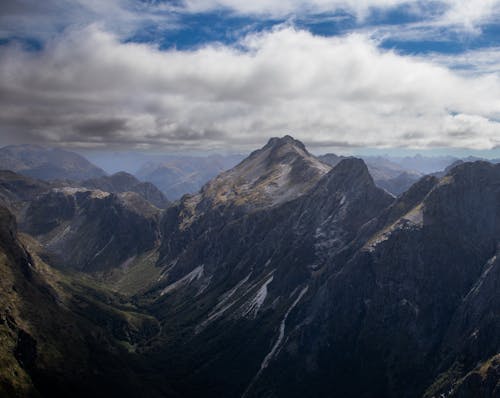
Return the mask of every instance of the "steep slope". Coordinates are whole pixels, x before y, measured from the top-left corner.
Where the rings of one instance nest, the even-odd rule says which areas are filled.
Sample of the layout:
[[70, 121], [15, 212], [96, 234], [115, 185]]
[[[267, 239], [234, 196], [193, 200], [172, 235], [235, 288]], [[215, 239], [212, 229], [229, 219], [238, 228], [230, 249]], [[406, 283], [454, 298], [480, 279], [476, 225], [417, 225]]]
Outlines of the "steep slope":
[[[363, 228], [367, 232], [374, 227], [375, 233], [362, 233], [354, 246], [339, 256], [330, 257], [329, 269], [313, 300], [298, 307], [297, 322], [300, 326], [281, 351], [282, 355], [269, 367], [269, 373], [263, 376], [261, 385], [253, 389], [251, 396], [300, 396], [306, 392], [319, 396], [359, 396], [412, 397], [420, 396], [439, 374], [454, 365], [466, 371], [500, 351], [499, 340], [485, 337], [499, 335], [496, 299], [499, 295], [489, 288], [488, 298], [473, 301], [475, 287], [485, 284], [484, 273], [491, 269], [500, 238], [500, 167], [479, 162], [458, 166], [436, 184], [431, 177], [416, 191], [412, 189], [378, 218]], [[469, 349], [463, 339], [468, 329], [476, 351]], [[418, 202], [408, 206], [412, 199], [423, 198]], [[462, 313], [469, 302], [468, 316]], [[339, 270], [337, 264], [340, 260], [345, 265]], [[484, 339], [475, 339], [474, 330], [478, 338], [484, 332]], [[458, 376], [449, 371], [452, 380]]]
[[158, 226], [160, 214], [160, 210], [153, 206], [136, 193], [128, 192], [117, 194], [81, 188], [64, 187], [66, 188], [56, 188], [38, 197], [30, 203], [21, 226], [23, 230], [37, 238], [53, 256], [52, 261], [60, 266], [86, 272], [102, 271], [119, 266], [138, 255], [155, 247], [159, 238]]
[[325, 168], [306, 152], [302, 144], [288, 137], [272, 140], [262, 149], [255, 152], [238, 166], [211, 182], [201, 191], [193, 219], [186, 223], [185, 212], [192, 199], [188, 197], [168, 211], [163, 223], [163, 239], [159, 263], [164, 269], [162, 276], [146, 296], [150, 310], [164, 325], [152, 363], [182, 382], [176, 387], [188, 396], [231, 396], [239, 396], [260, 382], [260, 376], [277, 354], [289, 331], [288, 321], [297, 306], [315, 291], [315, 285], [324, 271], [325, 259], [345, 249], [355, 238], [360, 227], [392, 203], [393, 197], [375, 186], [364, 163], [358, 159], [346, 159], [324, 175]]
[[95, 189], [111, 193], [115, 193], [134, 192], [142, 196], [146, 200], [158, 208], [163, 209], [168, 206], [169, 202], [162, 192], [154, 185], [148, 182], [140, 182], [137, 178], [130, 174], [125, 172], [119, 172], [109, 176], [105, 176], [83, 181], [81, 185], [90, 189]]
[[106, 175], [104, 171], [91, 163], [83, 157], [73, 152], [63, 150], [55, 148], [50, 148], [34, 145], [13, 145], [0, 148], [0, 169], [10, 170], [31, 177], [43, 180], [48, 180], [63, 179], [79, 181]]

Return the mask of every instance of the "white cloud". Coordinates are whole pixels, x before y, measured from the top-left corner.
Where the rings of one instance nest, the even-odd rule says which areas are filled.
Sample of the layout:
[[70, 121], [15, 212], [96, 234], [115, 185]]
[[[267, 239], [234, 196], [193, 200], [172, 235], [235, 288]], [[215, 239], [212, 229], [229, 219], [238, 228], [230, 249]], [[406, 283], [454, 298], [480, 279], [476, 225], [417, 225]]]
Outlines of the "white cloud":
[[500, 81], [496, 73], [465, 76], [428, 59], [413, 58], [382, 50], [366, 36], [355, 34], [343, 37], [325, 38], [288, 27], [246, 37], [234, 47], [213, 45], [190, 51], [161, 51], [149, 45], [120, 42], [117, 38], [94, 25], [50, 42], [42, 52], [29, 52], [11, 46], [0, 50], [0, 129], [13, 139], [80, 145], [169, 146], [203, 149], [232, 146], [238, 147], [259, 145], [270, 136], [290, 133], [312, 145], [383, 147], [398, 146], [418, 147], [449, 146], [485, 149], [499, 145], [500, 125]]
[[449, 7], [440, 20], [441, 24], [446, 25], [458, 25], [463, 26], [466, 30], [473, 31], [477, 30], [479, 25], [496, 20], [499, 16], [499, 12], [500, 0], [445, 0]]

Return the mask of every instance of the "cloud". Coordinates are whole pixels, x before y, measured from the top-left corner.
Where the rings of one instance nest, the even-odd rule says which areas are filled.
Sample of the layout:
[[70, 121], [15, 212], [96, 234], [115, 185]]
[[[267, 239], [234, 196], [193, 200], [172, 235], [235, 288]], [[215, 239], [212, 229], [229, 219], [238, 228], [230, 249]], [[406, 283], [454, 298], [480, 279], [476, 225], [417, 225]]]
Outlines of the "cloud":
[[48, 40], [60, 34], [66, 29], [80, 29], [90, 24], [98, 24], [104, 29], [124, 38], [131, 36], [142, 29], [149, 26], [157, 26], [165, 30], [178, 29], [178, 19], [171, 6], [161, 3], [130, 0], [26, 0], [3, 0], [0, 9], [0, 39], [25, 38], [30, 38], [42, 41]]
[[469, 31], [474, 31], [478, 30], [478, 26], [498, 19], [500, 13], [499, 9], [500, 4], [500, 0], [446, 0], [448, 8], [440, 20], [441, 25], [460, 25]]
[[290, 133], [312, 145], [319, 146], [410, 147], [425, 148], [439, 145], [485, 149], [499, 146], [500, 118], [500, 81], [497, 73], [462, 74], [431, 59], [411, 57], [380, 49], [368, 36], [357, 34], [326, 38], [289, 27], [248, 35], [234, 46], [209, 45], [190, 51], [162, 51], [151, 45], [120, 42], [119, 38], [95, 25], [52, 39], [40, 52], [27, 52], [15, 45], [0, 48], [0, 127], [2, 134], [12, 140], [79, 146], [134, 147], [163, 147], [206, 149], [225, 147], [247, 148], [259, 145], [270, 136]]

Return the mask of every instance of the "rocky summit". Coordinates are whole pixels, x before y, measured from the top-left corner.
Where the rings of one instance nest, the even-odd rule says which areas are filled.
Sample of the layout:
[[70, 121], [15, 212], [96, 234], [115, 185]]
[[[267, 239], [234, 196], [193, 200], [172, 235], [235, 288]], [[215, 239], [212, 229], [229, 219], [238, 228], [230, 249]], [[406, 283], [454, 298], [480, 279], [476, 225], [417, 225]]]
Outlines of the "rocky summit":
[[186, 195], [163, 210], [152, 202], [160, 196], [141, 194], [130, 176], [122, 174], [76, 184], [49, 184], [7, 175], [0, 191], [10, 210], [0, 208], [2, 308], [0, 314], [1, 349], [0, 392], [7, 396], [64, 396], [157, 397], [498, 397], [500, 393], [499, 357], [500, 353], [500, 166], [482, 161], [458, 163], [441, 175], [424, 176], [396, 197], [381, 187], [363, 159], [327, 156], [321, 160], [311, 154], [301, 142], [289, 136], [274, 138], [231, 169], [210, 180], [197, 194]]

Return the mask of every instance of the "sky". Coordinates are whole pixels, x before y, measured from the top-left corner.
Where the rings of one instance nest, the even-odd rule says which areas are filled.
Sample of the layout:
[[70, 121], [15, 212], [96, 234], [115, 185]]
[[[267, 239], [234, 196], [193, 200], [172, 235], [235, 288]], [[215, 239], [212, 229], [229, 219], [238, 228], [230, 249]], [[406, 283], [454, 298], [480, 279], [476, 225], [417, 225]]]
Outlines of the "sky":
[[283, 0], [279, 1], [257, 0], [2, 0], [0, 7], [0, 145], [30, 143], [86, 150], [131, 150], [177, 152], [244, 151], [260, 146], [272, 136], [292, 135], [316, 152], [365, 153], [435, 151], [481, 154], [500, 154], [500, 0]]

